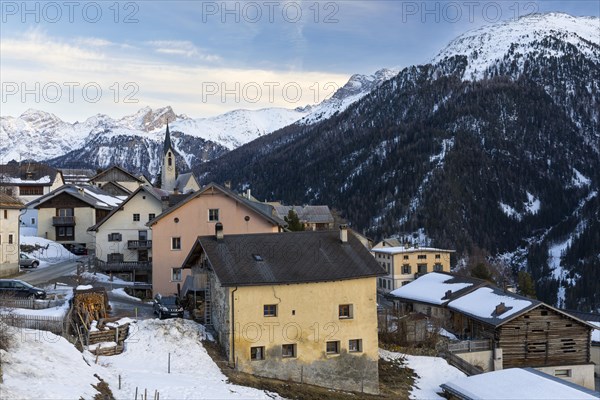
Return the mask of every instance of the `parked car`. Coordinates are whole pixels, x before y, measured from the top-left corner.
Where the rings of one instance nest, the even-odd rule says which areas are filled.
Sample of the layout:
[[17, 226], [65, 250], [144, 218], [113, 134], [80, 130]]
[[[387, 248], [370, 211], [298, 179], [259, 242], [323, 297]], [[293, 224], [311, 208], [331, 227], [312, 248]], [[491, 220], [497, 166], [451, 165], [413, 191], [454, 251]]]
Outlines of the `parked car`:
[[20, 280], [12, 279], [0, 279], [0, 296], [21, 297], [32, 299], [46, 299], [46, 291], [42, 289], [35, 287], [28, 283]]
[[158, 315], [159, 319], [171, 317], [176, 317], [183, 318], [184, 309], [178, 297], [176, 296], [162, 296], [158, 293], [154, 298], [153, 307], [154, 313]]
[[23, 253], [20, 253], [19, 266], [25, 268], [37, 268], [40, 264], [39, 260], [36, 259], [32, 257], [30, 257]]

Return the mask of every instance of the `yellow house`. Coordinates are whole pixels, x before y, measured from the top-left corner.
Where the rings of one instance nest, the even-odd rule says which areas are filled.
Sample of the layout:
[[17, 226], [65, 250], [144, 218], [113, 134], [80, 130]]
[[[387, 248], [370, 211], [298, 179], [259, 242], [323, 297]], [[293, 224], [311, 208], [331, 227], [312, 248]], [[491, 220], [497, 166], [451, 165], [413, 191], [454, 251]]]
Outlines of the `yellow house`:
[[20, 220], [19, 222], [20, 211], [24, 206], [20, 201], [4, 193], [0, 192], [0, 277], [13, 274], [19, 271], [19, 236]]
[[216, 235], [198, 237], [182, 267], [192, 271], [198, 282], [204, 282], [205, 324], [213, 326], [231, 364], [237, 369], [247, 373], [284, 380], [290, 380], [342, 390], [377, 394], [378, 390], [378, 341], [377, 330], [376, 277], [384, 273], [364, 246], [343, 226], [339, 231], [294, 232], [274, 234], [224, 235], [220, 223], [216, 228]]
[[387, 275], [378, 279], [378, 290], [385, 293], [389, 292], [415, 280], [418, 277], [431, 272], [450, 272], [450, 257], [454, 250], [448, 250], [428, 247], [408, 246], [390, 246], [387, 241], [382, 241], [373, 248], [372, 252], [376, 260], [386, 271]]
[[162, 212], [163, 202], [164, 197], [170, 195], [166, 191], [152, 187], [148, 185], [142, 185], [124, 201], [99, 222], [87, 230], [95, 235], [95, 245], [96, 268], [104, 272], [118, 274], [121, 278], [149, 282], [152, 269], [152, 232], [146, 224]]
[[187, 255], [194, 244], [198, 236], [210, 235], [214, 233], [216, 223], [221, 222], [225, 227], [225, 233], [230, 234], [253, 233], [276, 233], [283, 229], [285, 222], [273, 216], [271, 212], [272, 206], [253, 202], [238, 195], [229, 189], [211, 182], [200, 190], [188, 195], [185, 199], [167, 209], [147, 224], [152, 230], [152, 252], [153, 256], [152, 265], [152, 285], [154, 294], [159, 293], [163, 295], [177, 293], [189, 275], [189, 271], [182, 271], [181, 266]]

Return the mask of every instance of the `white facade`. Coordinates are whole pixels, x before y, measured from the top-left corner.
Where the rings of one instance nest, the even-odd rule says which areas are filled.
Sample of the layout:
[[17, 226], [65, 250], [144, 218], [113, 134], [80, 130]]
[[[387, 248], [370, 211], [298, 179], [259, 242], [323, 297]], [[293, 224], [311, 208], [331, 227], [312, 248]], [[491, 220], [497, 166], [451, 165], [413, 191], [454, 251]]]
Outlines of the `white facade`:
[[109, 254], [122, 254], [122, 262], [150, 261], [152, 256], [150, 245], [145, 256], [143, 245], [137, 248], [135, 243], [129, 246], [129, 241], [152, 241], [152, 230], [145, 224], [153, 217], [159, 215], [162, 211], [161, 201], [144, 190], [140, 190], [120, 206], [119, 210], [113, 213], [98, 227], [95, 233], [96, 257], [100, 260], [107, 262]]
[[19, 220], [20, 210], [13, 208], [3, 208], [0, 204], [0, 277], [10, 275], [18, 272], [19, 268], [19, 227], [20, 229]]

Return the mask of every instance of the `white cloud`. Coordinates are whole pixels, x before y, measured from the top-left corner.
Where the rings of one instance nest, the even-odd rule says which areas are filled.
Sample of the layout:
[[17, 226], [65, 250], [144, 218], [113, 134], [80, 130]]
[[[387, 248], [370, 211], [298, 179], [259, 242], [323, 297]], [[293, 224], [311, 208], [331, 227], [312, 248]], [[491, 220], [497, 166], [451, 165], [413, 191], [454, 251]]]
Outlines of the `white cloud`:
[[214, 62], [222, 60], [218, 55], [207, 54], [202, 50], [195, 46], [192, 42], [188, 41], [161, 40], [159, 41], [151, 41], [146, 43], [152, 46], [157, 53], [166, 54], [179, 55], [191, 58], [197, 58], [209, 62]]
[[[347, 75], [316, 71], [289, 71], [272, 69], [236, 68], [210, 62], [211, 55], [205, 54], [190, 41], [160, 41], [137, 43], [114, 43], [98, 38], [74, 38], [70, 40], [52, 37], [37, 29], [18, 36], [0, 38], [2, 83], [11, 82], [30, 89], [37, 84], [42, 88], [49, 82], [57, 82], [65, 92], [58, 102], [47, 101], [43, 94], [39, 100], [32, 95], [21, 97], [22, 91], [7, 97], [2, 106], [2, 115], [18, 115], [29, 107], [46, 110], [68, 120], [81, 120], [98, 113], [119, 117], [136, 111], [147, 104], [152, 107], [171, 105], [177, 113], [184, 113], [194, 117], [210, 116], [241, 108], [254, 109], [269, 107], [293, 108], [319, 102], [331, 93], [329, 81], [341, 87], [347, 80]], [[89, 83], [101, 88], [103, 96], [96, 102], [87, 101], [81, 89]], [[71, 102], [65, 82], [78, 82]], [[179, 54], [186, 57], [165, 57], [164, 54]]]

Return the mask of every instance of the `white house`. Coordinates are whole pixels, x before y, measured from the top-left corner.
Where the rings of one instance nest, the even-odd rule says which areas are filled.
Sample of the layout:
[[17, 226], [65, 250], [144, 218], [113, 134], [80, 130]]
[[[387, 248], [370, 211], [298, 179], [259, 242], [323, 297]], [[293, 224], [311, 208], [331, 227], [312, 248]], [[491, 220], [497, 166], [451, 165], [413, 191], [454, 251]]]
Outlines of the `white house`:
[[22, 202], [6, 194], [0, 192], [0, 277], [10, 275], [18, 272], [19, 268], [19, 235], [20, 225], [19, 221], [20, 211], [23, 207]]
[[95, 234], [97, 267], [106, 272], [117, 273], [128, 279], [139, 281], [150, 280], [152, 268], [151, 264], [152, 258], [152, 231], [145, 225], [163, 211], [163, 198], [168, 197], [168, 192], [144, 184], [135, 191], [122, 203], [96, 224], [89, 228], [88, 232]]

